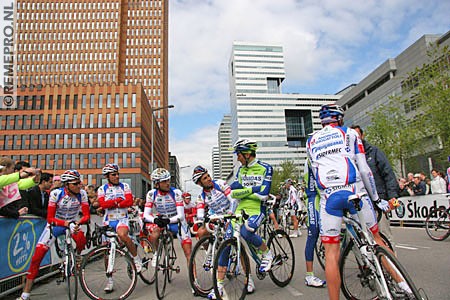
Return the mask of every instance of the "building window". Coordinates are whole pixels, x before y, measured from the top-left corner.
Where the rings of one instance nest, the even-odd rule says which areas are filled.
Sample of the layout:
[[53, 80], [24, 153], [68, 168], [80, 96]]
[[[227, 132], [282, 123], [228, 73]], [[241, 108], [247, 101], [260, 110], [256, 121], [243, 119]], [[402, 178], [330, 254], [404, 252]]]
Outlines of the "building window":
[[103, 106], [103, 102], [102, 104], [103, 100], [103, 96], [101, 93], [99, 96], [99, 108], [102, 108]]
[[136, 95], [134, 92], [132, 95], [132, 107], [135, 108], [136, 106]]
[[120, 107], [120, 95], [121, 94], [117, 93], [115, 95], [115, 107], [118, 108]]
[[120, 127], [119, 120], [119, 113], [115, 113], [115, 126], [116, 128]]
[[124, 94], [124, 108], [128, 108], [128, 94]]

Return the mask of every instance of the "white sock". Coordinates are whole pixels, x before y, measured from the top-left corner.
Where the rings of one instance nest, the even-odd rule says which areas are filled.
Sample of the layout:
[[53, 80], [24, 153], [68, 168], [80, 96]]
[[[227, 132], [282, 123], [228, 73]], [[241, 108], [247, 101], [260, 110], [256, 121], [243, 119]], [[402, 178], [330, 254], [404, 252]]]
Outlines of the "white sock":
[[30, 293], [25, 293], [24, 291], [21, 295], [21, 299], [22, 298], [26, 300], [30, 297]]

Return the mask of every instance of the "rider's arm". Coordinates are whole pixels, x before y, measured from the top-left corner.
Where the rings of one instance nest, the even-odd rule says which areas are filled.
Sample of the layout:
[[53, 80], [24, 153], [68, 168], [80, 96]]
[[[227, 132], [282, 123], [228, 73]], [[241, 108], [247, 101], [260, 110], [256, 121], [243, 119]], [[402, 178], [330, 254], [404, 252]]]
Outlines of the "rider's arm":
[[61, 219], [58, 219], [54, 216], [56, 216], [57, 202], [58, 194], [62, 192], [62, 190], [58, 189], [51, 191], [48, 207], [47, 214], [47, 222], [50, 224], [58, 226], [65, 226], [67, 225], [66, 221]]
[[350, 130], [353, 131], [353, 138], [355, 138], [354, 143], [355, 159], [363, 182], [367, 192], [372, 201], [377, 202], [379, 201], [379, 197], [377, 191], [374, 178], [372, 173], [367, 163], [364, 149], [363, 144], [357, 133], [352, 129]]
[[[265, 169], [262, 175], [264, 178], [261, 185], [244, 188], [242, 186], [239, 186], [243, 188], [233, 189], [230, 197], [237, 199], [242, 199], [244, 198], [253, 200], [260, 201], [262, 197], [266, 197], [269, 195], [271, 186], [271, 181], [273, 170], [272, 166], [265, 164], [260, 164], [261, 167], [262, 165]], [[231, 187], [233, 188], [234, 183]]]
[[147, 193], [145, 206], [144, 210], [143, 217], [144, 222], [147, 222], [154, 223], [154, 216], [152, 212], [153, 203], [153, 199], [152, 194], [153, 196], [153, 190], [152, 190]]
[[177, 223], [178, 221], [179, 220], [184, 222], [186, 221], [185, 216], [184, 206], [184, 202], [181, 195], [182, 195], [181, 191], [179, 190], [175, 190], [175, 198], [177, 214], [175, 216], [171, 217], [170, 218], [170, 223]]
[[87, 223], [90, 219], [90, 212], [89, 203], [88, 199], [87, 194], [83, 189], [81, 192], [82, 197], [81, 200], [81, 209], [83, 217], [76, 223], [80, 224], [84, 224]]
[[125, 195], [125, 199], [120, 199], [117, 203], [117, 207], [121, 208], [125, 208], [133, 206], [133, 195], [130, 188], [129, 188], [128, 184], [125, 184], [124, 182]]
[[117, 207], [118, 202], [122, 200], [123, 199], [116, 199], [106, 200], [103, 186], [101, 186], [98, 190], [98, 197], [97, 197], [99, 204], [99, 206], [103, 209], [117, 208], [118, 206]]

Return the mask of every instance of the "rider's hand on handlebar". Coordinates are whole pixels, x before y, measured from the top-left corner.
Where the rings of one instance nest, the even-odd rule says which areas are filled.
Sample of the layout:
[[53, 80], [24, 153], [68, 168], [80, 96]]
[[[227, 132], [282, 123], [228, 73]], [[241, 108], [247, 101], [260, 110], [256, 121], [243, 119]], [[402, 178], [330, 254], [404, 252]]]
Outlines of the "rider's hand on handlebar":
[[391, 210], [389, 202], [383, 199], [378, 200], [380, 201], [375, 202], [378, 207], [384, 212], [387, 212]]

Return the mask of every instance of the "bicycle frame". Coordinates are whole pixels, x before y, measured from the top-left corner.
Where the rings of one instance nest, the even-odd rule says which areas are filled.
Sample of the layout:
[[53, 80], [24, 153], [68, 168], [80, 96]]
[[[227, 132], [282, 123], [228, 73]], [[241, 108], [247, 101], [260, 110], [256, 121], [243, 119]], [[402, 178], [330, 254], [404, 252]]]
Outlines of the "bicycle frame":
[[[382, 268], [379, 262], [375, 257], [375, 248], [377, 245], [372, 234], [365, 224], [363, 215], [359, 204], [360, 196], [356, 195], [353, 195], [348, 198], [355, 206], [359, 221], [354, 219], [348, 212], [346, 217], [345, 214], [343, 218], [347, 228], [347, 233], [354, 242], [356, 247], [352, 249], [360, 266], [365, 266], [373, 270], [377, 277], [378, 282], [381, 284], [382, 288], [380, 291], [382, 295], [383, 299], [393, 299], [387, 291], [389, 290], [385, 278], [381, 275], [383, 272]], [[360, 225], [364, 223], [364, 226]]]

